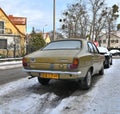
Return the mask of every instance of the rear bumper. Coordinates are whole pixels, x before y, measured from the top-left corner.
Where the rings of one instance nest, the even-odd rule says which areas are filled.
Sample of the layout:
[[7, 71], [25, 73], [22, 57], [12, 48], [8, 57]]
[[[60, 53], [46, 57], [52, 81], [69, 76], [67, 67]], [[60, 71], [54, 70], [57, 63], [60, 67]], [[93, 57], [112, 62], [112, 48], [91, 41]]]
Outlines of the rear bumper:
[[[33, 77], [41, 77], [42, 72], [43, 74], [47, 74], [51, 77], [45, 77], [43, 78], [55, 79], [68, 80], [72, 80], [70, 79], [75, 80], [82, 78], [83, 78], [82, 75], [81, 71], [76, 72], [62, 71], [58, 71], [44, 70], [33, 70], [25, 69], [23, 70], [29, 74], [27, 75], [29, 75]], [[50, 75], [57, 75], [57, 78], [53, 76], [52, 78]]]
[[80, 75], [81, 73], [81, 71], [76, 72], [62, 71], [58, 71], [44, 70], [34, 70], [24, 69], [22, 70], [28, 73], [46, 73], [57, 74], [61, 74], [74, 75]]

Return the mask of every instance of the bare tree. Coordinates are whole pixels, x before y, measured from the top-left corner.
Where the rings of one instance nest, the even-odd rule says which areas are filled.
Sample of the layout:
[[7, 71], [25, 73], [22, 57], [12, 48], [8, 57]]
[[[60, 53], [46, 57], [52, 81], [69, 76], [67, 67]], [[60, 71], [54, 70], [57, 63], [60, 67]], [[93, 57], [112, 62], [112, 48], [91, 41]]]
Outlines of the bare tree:
[[107, 29], [106, 29], [109, 35], [108, 38], [108, 48], [110, 48], [110, 35], [111, 31], [112, 31], [116, 28], [118, 27], [114, 26], [117, 24], [115, 24], [117, 19], [119, 16], [118, 14], [119, 10], [118, 11], [119, 8], [116, 4], [111, 7], [113, 8], [108, 8], [108, 10], [106, 10], [106, 15], [107, 21], [106, 26], [107, 24]]
[[107, 30], [110, 34], [110, 32], [114, 27], [115, 23], [114, 23], [118, 16], [116, 13], [117, 12], [119, 7], [116, 5], [110, 8], [106, 7], [105, 0], [90, 0], [86, 1], [89, 2], [86, 4], [84, 0], [76, 0], [78, 1], [72, 4], [67, 6], [67, 8], [63, 13], [63, 18], [59, 20], [62, 24], [62, 32], [64, 32], [70, 39], [70, 37], [89, 38], [89, 40], [93, 41], [97, 41], [101, 40], [99, 39], [102, 32]]
[[85, 5], [83, 4], [82, 0], [79, 0], [79, 2], [75, 3], [72, 4], [67, 6], [68, 9], [63, 12], [63, 17], [64, 15], [63, 19], [60, 19], [60, 22], [62, 22], [62, 31], [67, 34], [67, 35], [69, 38], [72, 37], [77, 37], [81, 38], [80, 37], [84, 38], [86, 36], [87, 32], [86, 33], [87, 29], [87, 19], [88, 19]]
[[117, 5], [113, 5], [113, 6], [108, 8], [105, 4], [105, 0], [89, 0], [91, 8], [92, 18], [90, 25], [91, 26], [90, 29], [90, 33], [91, 39], [92, 41], [96, 40], [94, 41], [98, 41], [100, 40], [99, 37], [102, 31], [107, 31], [109, 33], [108, 46], [109, 48], [110, 46], [110, 34], [111, 30], [114, 30], [115, 26], [116, 19], [117, 19], [119, 15], [117, 14], [119, 7]]
[[90, 40], [94, 41], [95, 39], [96, 41], [99, 34], [103, 28], [105, 23], [104, 24], [104, 19], [102, 14], [102, 10], [106, 8], [103, 7], [105, 7], [104, 0], [89, 0], [90, 5], [89, 3], [90, 9], [89, 11], [91, 11], [90, 14], [91, 14], [91, 18], [89, 19], [90, 21], [90, 38], [91, 36]]

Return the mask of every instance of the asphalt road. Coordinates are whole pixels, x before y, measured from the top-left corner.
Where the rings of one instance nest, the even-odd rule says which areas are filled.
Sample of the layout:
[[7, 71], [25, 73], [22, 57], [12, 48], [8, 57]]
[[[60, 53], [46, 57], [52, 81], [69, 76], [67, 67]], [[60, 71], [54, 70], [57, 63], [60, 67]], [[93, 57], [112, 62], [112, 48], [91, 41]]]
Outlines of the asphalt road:
[[16, 68], [1, 70], [0, 68], [0, 85], [13, 81], [17, 80], [21, 78], [27, 77], [27, 74], [26, 73], [22, 71], [22, 67], [18, 67], [20, 68]]

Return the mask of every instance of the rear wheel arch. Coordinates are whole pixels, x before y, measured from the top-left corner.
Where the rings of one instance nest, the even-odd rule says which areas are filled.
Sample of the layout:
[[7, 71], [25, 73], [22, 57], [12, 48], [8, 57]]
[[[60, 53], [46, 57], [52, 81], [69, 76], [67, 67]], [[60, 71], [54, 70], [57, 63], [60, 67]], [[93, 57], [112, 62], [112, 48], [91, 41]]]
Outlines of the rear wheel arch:
[[94, 69], [92, 65], [89, 70], [90, 70], [91, 74], [93, 74], [93, 71]]

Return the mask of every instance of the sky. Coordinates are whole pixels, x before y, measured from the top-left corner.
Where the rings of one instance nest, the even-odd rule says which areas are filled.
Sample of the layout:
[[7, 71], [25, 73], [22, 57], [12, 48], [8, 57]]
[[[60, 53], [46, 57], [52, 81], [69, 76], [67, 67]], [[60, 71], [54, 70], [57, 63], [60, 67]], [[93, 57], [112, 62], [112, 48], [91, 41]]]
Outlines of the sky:
[[[53, 0], [0, 0], [0, 6], [4, 11], [7, 15], [11, 15], [15, 16], [26, 17], [27, 19], [27, 33], [31, 32], [32, 31], [32, 27], [34, 27], [36, 31], [43, 31], [44, 28], [44, 32], [47, 32], [53, 30]], [[56, 0], [56, 30], [60, 25], [59, 20], [62, 16], [62, 12], [66, 9], [67, 9], [67, 5], [72, 3], [76, 1], [77, 0]], [[120, 4], [119, 0], [115, 0], [113, 1], [109, 0], [105, 0], [107, 4], [111, 5], [112, 4]]]

